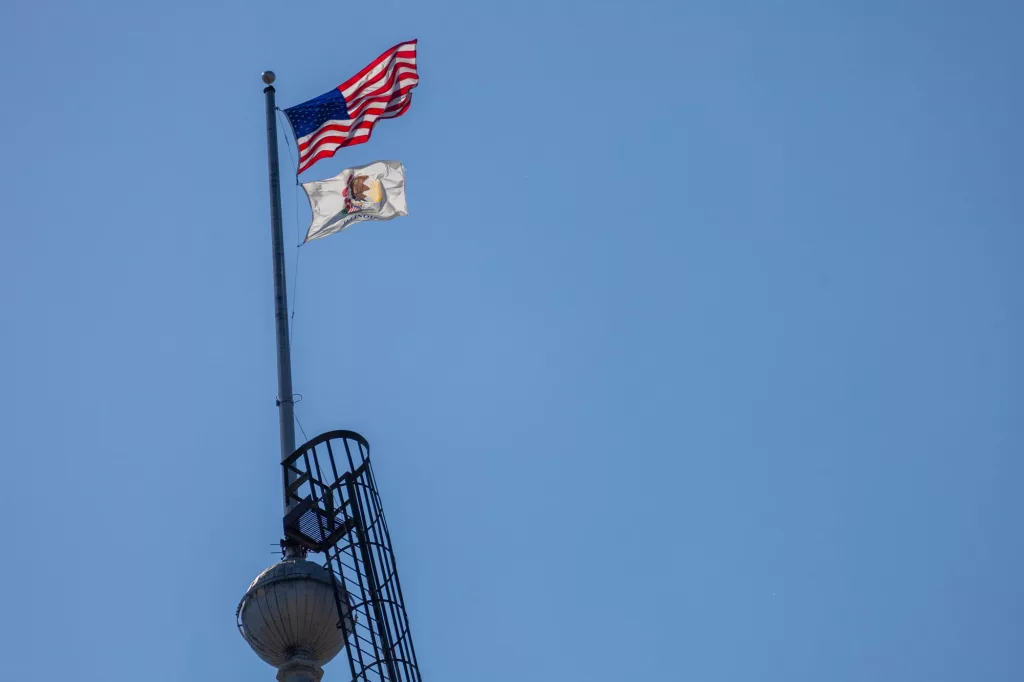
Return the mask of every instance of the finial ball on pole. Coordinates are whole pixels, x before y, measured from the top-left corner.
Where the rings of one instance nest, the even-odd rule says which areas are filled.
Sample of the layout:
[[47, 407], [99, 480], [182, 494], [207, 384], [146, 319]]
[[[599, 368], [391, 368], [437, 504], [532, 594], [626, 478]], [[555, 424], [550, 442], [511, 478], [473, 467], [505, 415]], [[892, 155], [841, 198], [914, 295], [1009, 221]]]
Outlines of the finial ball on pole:
[[274, 83], [276, 77], [273, 71], [268, 71], [262, 72], [262, 79], [265, 84], [269, 85]]

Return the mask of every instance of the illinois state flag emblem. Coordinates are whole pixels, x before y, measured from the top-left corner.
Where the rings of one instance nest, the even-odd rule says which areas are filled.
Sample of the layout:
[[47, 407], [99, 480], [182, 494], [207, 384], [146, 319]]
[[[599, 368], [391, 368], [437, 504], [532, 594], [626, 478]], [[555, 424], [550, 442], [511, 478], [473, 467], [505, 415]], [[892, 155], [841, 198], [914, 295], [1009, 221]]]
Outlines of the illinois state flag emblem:
[[306, 191], [312, 211], [312, 221], [304, 242], [309, 242], [341, 231], [357, 222], [369, 220], [388, 220], [398, 216], [408, 216], [405, 192], [405, 172], [402, 163], [397, 161], [377, 161], [366, 166], [346, 169], [336, 176], [326, 180], [303, 183], [302, 187]]

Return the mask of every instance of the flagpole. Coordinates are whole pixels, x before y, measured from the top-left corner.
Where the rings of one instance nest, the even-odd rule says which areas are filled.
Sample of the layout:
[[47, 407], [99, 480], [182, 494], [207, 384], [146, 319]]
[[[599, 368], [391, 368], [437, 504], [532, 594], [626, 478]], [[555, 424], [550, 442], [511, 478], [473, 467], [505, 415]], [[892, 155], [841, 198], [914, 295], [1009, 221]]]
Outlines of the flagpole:
[[[276, 115], [275, 90], [273, 86], [275, 75], [272, 71], [265, 71], [262, 76], [265, 97], [271, 221], [277, 354], [278, 392], [277, 404], [279, 409], [281, 461], [294, 452], [295, 448], [293, 391], [292, 385], [287, 307], [287, 293], [284, 254]], [[283, 486], [286, 491], [293, 477], [283, 470]], [[287, 512], [287, 497], [285, 497], [285, 509]]]

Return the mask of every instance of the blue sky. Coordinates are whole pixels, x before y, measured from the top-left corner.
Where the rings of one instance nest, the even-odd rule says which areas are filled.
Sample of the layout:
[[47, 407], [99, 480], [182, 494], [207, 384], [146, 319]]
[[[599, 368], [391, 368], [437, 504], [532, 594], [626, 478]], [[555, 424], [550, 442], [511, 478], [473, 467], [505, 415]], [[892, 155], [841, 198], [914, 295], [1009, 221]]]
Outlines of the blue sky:
[[[1024, 298], [1024, 100], [1019, 92], [1024, 6], [1014, 2], [401, 2], [5, 3], [0, 10], [3, 242], [2, 421], [8, 539], [1, 637], [7, 677], [84, 682], [274, 679], [234, 630], [234, 609], [252, 578], [273, 561], [280, 507], [262, 69], [275, 69], [281, 107], [324, 93], [397, 41], [420, 38], [421, 82], [407, 116], [380, 124], [372, 141], [319, 164], [303, 177], [316, 180], [376, 159], [401, 159], [408, 169], [409, 218], [359, 226], [301, 249], [293, 343], [297, 413], [307, 434], [350, 427], [370, 439], [425, 680], [947, 681], [1024, 679], [1022, 309]], [[283, 196], [290, 280], [309, 209], [286, 174]], [[344, 664], [332, 664], [324, 680], [344, 680]]]

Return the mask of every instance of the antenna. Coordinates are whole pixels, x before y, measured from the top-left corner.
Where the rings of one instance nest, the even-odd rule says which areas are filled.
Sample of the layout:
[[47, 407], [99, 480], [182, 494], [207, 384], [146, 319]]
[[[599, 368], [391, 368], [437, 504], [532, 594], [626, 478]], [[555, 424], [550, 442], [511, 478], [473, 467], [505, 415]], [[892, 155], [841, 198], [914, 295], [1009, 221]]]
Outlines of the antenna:
[[[281, 459], [285, 458], [295, 450], [294, 409], [291, 369], [289, 329], [287, 309], [287, 290], [283, 238], [281, 199], [276, 114], [275, 90], [273, 84], [277, 78], [273, 71], [266, 71], [261, 75], [264, 83], [269, 180], [273, 268], [277, 355], [278, 395]], [[290, 481], [284, 480], [286, 487]]]

